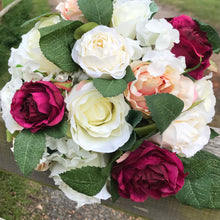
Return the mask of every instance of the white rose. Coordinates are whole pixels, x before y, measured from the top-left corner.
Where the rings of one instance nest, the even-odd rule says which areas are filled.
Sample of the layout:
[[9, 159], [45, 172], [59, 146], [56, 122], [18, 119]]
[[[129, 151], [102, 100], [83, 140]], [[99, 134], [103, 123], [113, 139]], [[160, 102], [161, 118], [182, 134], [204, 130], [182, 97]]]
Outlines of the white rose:
[[79, 207], [85, 204], [100, 203], [101, 199], [107, 200], [110, 196], [105, 185], [103, 188], [97, 195], [93, 196], [88, 196], [84, 194], [78, 192], [74, 190], [61, 180], [59, 174], [70, 170], [87, 166], [106, 167], [108, 159], [106, 155], [98, 153], [85, 151], [81, 148], [71, 139], [64, 138], [60, 139], [56, 139], [46, 136], [46, 146], [53, 150], [57, 151], [46, 157], [46, 161], [52, 162], [51, 168], [51, 172], [50, 177], [54, 179], [55, 183], [65, 194], [68, 198], [77, 202], [78, 207]]
[[[36, 81], [44, 78], [42, 74], [38, 72], [33, 72], [37, 70], [41, 72], [46, 72], [48, 75], [53, 73], [57, 73], [61, 71], [61, 69], [47, 59], [46, 58], [41, 51], [39, 44], [40, 36], [40, 32], [37, 30], [40, 28], [56, 24], [56, 23], [60, 22], [60, 17], [54, 15], [49, 17], [43, 18], [38, 22], [35, 25], [28, 33], [22, 36], [22, 41], [17, 49], [12, 48], [10, 57], [9, 62], [9, 73], [18, 78], [22, 78], [26, 81], [30, 81], [32, 80]], [[51, 78], [49, 77], [48, 81]]]
[[93, 85], [92, 81], [87, 83], [83, 81], [74, 87], [65, 99], [67, 109], [69, 113], [68, 117], [70, 121], [70, 128], [73, 140], [79, 145], [86, 150], [91, 150], [97, 152], [101, 152], [106, 153], [115, 151], [125, 143], [127, 142], [129, 138], [132, 131], [132, 128], [130, 124], [126, 122], [125, 118], [129, 111], [129, 107], [127, 103], [126, 103], [122, 94], [118, 96], [114, 97], [108, 97], [104, 98]]
[[5, 123], [7, 129], [10, 133], [14, 133], [17, 130], [21, 130], [24, 128], [17, 124], [17, 123], [13, 118], [10, 112], [12, 100], [16, 91], [22, 86], [22, 80], [20, 79], [12, 78], [3, 88], [1, 91], [1, 103], [2, 113], [2, 117]]
[[214, 94], [212, 82], [209, 80], [205, 80], [207, 79], [203, 78], [195, 82], [196, 89], [198, 96], [198, 97], [196, 101], [203, 101], [197, 106], [194, 107], [197, 108], [204, 110], [203, 111], [203, 113], [206, 118], [207, 123], [210, 123], [212, 120], [215, 114], [215, 109], [216, 99]]
[[112, 20], [112, 24], [115, 29], [121, 34], [125, 37], [128, 37], [134, 39], [136, 34], [136, 30], [135, 32], [137, 21], [141, 19], [146, 19], [150, 18], [151, 14], [150, 7], [151, 0], [115, 0], [113, 6], [114, 6]]
[[162, 135], [162, 146], [168, 148], [166, 147], [171, 148], [173, 152], [175, 152], [181, 156], [187, 157], [191, 157], [200, 150], [208, 143], [210, 136], [210, 130], [209, 126], [206, 125], [206, 119], [202, 113], [195, 108], [192, 108], [192, 109], [184, 112], [176, 119], [172, 122], [170, 126], [166, 129]]
[[[191, 157], [197, 152], [203, 148], [208, 142], [210, 137], [210, 129], [207, 123], [210, 123], [215, 113], [214, 107], [216, 102], [216, 99], [214, 95], [213, 90], [212, 82], [204, 78], [195, 82], [197, 94], [197, 98], [195, 102], [197, 105], [179, 115], [163, 133], [162, 135], [155, 135], [152, 140], [162, 145], [163, 147], [168, 148], [180, 155], [180, 156]], [[203, 101], [200, 103], [198, 102]]]
[[77, 40], [72, 51], [72, 57], [75, 62], [79, 64], [84, 71], [92, 78], [100, 78], [98, 77], [107, 78], [111, 78], [120, 79], [124, 77], [126, 73], [126, 68], [129, 64], [130, 59], [129, 54], [126, 50], [125, 39], [121, 36], [112, 28], [100, 25], [94, 28], [83, 35], [81, 39]]
[[179, 43], [179, 31], [173, 28], [173, 27], [169, 22], [164, 19], [153, 19], [149, 21], [143, 20], [138, 23], [136, 28], [137, 34], [137, 38], [140, 42], [141, 47], [142, 46], [150, 46], [154, 45], [156, 50], [161, 50], [170, 49], [173, 47], [174, 43]]

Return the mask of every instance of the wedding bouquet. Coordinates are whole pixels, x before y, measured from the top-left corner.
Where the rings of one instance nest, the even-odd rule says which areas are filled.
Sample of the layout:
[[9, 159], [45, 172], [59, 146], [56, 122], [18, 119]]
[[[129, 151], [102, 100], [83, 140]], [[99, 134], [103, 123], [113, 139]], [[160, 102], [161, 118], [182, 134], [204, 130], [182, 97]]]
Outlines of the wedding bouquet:
[[2, 116], [7, 129], [7, 138], [12, 141], [15, 159], [21, 171], [26, 177], [34, 170], [51, 170], [50, 176], [67, 197], [77, 202], [79, 206], [88, 203], [94, 203], [112, 197], [113, 202], [120, 196], [138, 202], [143, 202], [149, 197], [157, 199], [175, 194], [180, 202], [196, 207], [220, 208], [220, 158], [202, 150], [209, 140], [218, 134], [208, 126], [214, 115], [215, 98], [211, 81], [211, 74], [204, 74], [204, 70], [210, 66], [210, 55], [220, 52], [220, 39], [215, 30], [210, 26], [184, 15], [178, 17], [158, 19], [152, 18], [158, 10], [155, 2], [148, 0], [68, 0], [56, 6], [61, 14], [51, 13], [40, 16], [27, 22], [35, 22], [34, 27], [23, 37], [18, 49], [12, 48], [9, 63], [10, 80], [1, 91]]

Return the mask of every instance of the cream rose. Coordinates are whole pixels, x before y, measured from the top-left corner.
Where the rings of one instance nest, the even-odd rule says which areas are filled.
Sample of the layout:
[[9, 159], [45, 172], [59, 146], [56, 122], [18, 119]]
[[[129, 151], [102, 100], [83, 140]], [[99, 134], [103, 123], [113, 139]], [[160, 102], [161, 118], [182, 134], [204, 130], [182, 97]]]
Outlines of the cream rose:
[[[9, 73], [16, 77], [24, 79], [26, 81], [30, 81], [32, 80], [37, 81], [44, 78], [42, 74], [34, 71], [38, 70], [38, 71], [47, 73], [47, 75], [60, 72], [62, 70], [46, 58], [41, 51], [39, 44], [40, 36], [40, 32], [37, 30], [40, 28], [56, 24], [56, 23], [60, 22], [60, 17], [53, 15], [53, 16], [41, 18], [41, 20], [35, 24], [34, 28], [33, 28], [26, 34], [22, 36], [22, 41], [17, 49], [12, 48], [10, 57], [9, 62]], [[48, 80], [50, 80], [50, 76], [49, 78]]]
[[77, 202], [78, 207], [79, 207], [85, 204], [100, 203], [101, 199], [107, 200], [110, 196], [105, 185], [103, 188], [97, 195], [93, 196], [88, 196], [78, 192], [69, 187], [66, 183], [63, 182], [59, 175], [59, 174], [70, 170], [87, 166], [105, 167], [107, 165], [108, 159], [106, 154], [102, 154], [93, 152], [86, 151], [81, 148], [71, 139], [65, 138], [57, 139], [47, 136], [46, 139], [46, 146], [52, 150], [56, 151], [50, 155], [45, 155], [44, 161], [49, 162], [50, 164], [50, 168], [51, 172], [50, 177], [54, 179], [55, 183], [65, 194], [68, 198]]
[[110, 97], [104, 98], [93, 85], [93, 82], [87, 82], [83, 81], [75, 86], [74, 86], [71, 92], [66, 96], [65, 100], [67, 109], [69, 113], [68, 117], [70, 122], [70, 129], [72, 136], [73, 140], [79, 145], [86, 150], [91, 150], [96, 152], [100, 152], [107, 153], [116, 151], [120, 147], [127, 142], [129, 138], [132, 131], [132, 128], [130, 124], [126, 122], [125, 118], [129, 111], [129, 107], [127, 103], [126, 103], [122, 94], [118, 96], [109, 98]]
[[112, 18], [112, 24], [115, 29], [121, 34], [125, 37], [128, 37], [134, 39], [136, 34], [136, 26], [137, 22], [141, 19], [147, 19], [151, 16], [150, 5], [151, 1], [149, 0], [114, 0], [113, 4], [114, 8]]
[[125, 92], [125, 97], [130, 103], [133, 109], [141, 110], [144, 114], [149, 115], [150, 113], [148, 109], [146, 101], [144, 96], [152, 95], [158, 93], [169, 93], [174, 95], [181, 99], [184, 103], [184, 110], [188, 109], [193, 103], [194, 99], [194, 92], [195, 86], [192, 80], [186, 77], [180, 75], [178, 71], [167, 65], [165, 70], [163, 74], [158, 76], [151, 75], [149, 72], [150, 63], [141, 61], [136, 61], [130, 64], [136, 78], [137, 79], [129, 83]]
[[111, 78], [120, 79], [124, 77], [126, 73], [126, 67], [128, 66], [130, 59], [129, 53], [127, 52], [125, 43], [125, 39], [121, 36], [112, 28], [100, 25], [94, 28], [83, 35], [81, 39], [77, 40], [73, 48], [72, 53], [72, 57], [75, 62], [79, 64], [84, 71], [92, 78]]

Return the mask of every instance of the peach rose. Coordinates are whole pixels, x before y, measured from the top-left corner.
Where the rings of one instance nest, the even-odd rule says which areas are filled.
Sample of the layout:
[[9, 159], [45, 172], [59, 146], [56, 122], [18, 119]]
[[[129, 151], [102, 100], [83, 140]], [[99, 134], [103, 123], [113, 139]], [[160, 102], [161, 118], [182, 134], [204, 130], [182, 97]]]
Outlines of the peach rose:
[[83, 15], [82, 14], [82, 12], [79, 8], [78, 3], [77, 5], [77, 0], [66, 0], [65, 2], [61, 2], [57, 5], [56, 10], [57, 10], [61, 13], [62, 17], [66, 20], [82, 20], [80, 19]]
[[195, 99], [195, 86], [192, 80], [186, 77], [180, 75], [178, 71], [169, 66], [167, 66], [164, 74], [158, 76], [154, 76], [149, 73], [148, 69], [150, 62], [136, 61], [130, 64], [136, 78], [137, 79], [129, 83], [127, 88], [125, 94], [126, 99], [130, 102], [132, 108], [142, 111], [145, 115], [151, 115], [148, 109], [147, 104], [144, 97], [150, 95], [161, 93], [170, 93], [176, 96], [181, 99], [184, 103], [184, 110], [188, 109], [193, 103]]

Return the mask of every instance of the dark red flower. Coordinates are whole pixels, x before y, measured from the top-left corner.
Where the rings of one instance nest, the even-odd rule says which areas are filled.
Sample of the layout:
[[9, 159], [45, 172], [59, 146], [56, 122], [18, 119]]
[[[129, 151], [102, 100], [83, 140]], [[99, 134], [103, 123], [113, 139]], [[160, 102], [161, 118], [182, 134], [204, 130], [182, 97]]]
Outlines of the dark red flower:
[[209, 59], [212, 54], [212, 45], [208, 42], [207, 33], [202, 31], [200, 28], [199, 24], [191, 18], [185, 15], [180, 15], [182, 16], [171, 18], [167, 18], [168, 21], [172, 24], [174, 28], [178, 30], [180, 34], [180, 42], [177, 44], [175, 44], [171, 51], [173, 53], [178, 57], [179, 56], [184, 56], [186, 59], [186, 63], [187, 69], [189, 69], [193, 68], [199, 64], [200, 62], [200, 56], [202, 59], [200, 67], [190, 72], [189, 73], [190, 76], [197, 80], [202, 78], [203, 76], [204, 71], [210, 64]]
[[11, 112], [12, 116], [17, 123], [21, 126], [27, 129], [34, 133], [38, 131], [38, 130], [47, 126], [53, 126], [59, 123], [63, 119], [65, 107], [64, 103], [64, 99], [60, 92], [58, 88], [50, 82], [44, 81], [39, 81], [37, 82], [25, 82], [19, 90], [15, 94], [12, 100], [11, 108]]
[[140, 147], [129, 155], [123, 162], [114, 165], [112, 172], [112, 177], [117, 181], [118, 185], [118, 191], [121, 197], [128, 198], [136, 202], [144, 202], [149, 196], [156, 199], [174, 194], [175, 194], [181, 189], [184, 184], [184, 179], [186, 175], [183, 171], [184, 170], [183, 165], [181, 161], [176, 155], [177, 154], [171, 152], [166, 149], [162, 149], [153, 143], [148, 141], [144, 141]]

